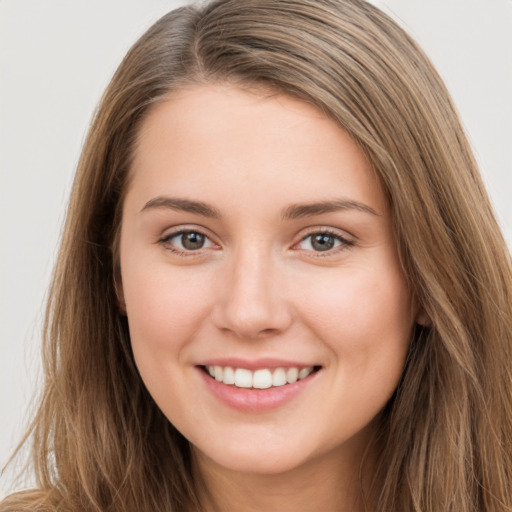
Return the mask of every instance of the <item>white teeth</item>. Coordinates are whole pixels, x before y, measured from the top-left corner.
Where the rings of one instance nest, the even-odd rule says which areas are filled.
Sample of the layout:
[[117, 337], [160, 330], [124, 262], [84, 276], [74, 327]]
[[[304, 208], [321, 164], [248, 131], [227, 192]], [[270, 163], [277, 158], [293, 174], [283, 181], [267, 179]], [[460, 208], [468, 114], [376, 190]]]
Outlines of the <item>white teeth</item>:
[[298, 368], [297, 368], [292, 367], [287, 369], [286, 375], [287, 383], [291, 384], [297, 381], [299, 372]]
[[212, 378], [227, 385], [233, 385], [237, 387], [244, 388], [266, 389], [272, 387], [276, 387], [294, 383], [309, 376], [314, 370], [313, 366], [301, 368], [294, 367], [284, 368], [280, 367], [273, 370], [264, 368], [253, 371], [242, 368], [233, 368], [229, 366], [224, 367], [216, 365], [214, 366], [207, 366], [206, 369]]
[[225, 367], [224, 370], [223, 376], [223, 380], [224, 384], [232, 385], [235, 384], [235, 373], [232, 367]]
[[267, 369], [259, 369], [254, 372], [253, 377], [253, 388], [264, 389], [272, 387], [272, 373]]
[[284, 369], [285, 368], [277, 368], [274, 372], [272, 376], [272, 386], [281, 386], [286, 384], [287, 382], [286, 377], [286, 373]]
[[313, 370], [312, 366], [308, 368], [303, 368], [299, 371], [298, 378], [300, 380], [304, 379], [305, 378], [309, 375], [310, 375]]
[[235, 386], [244, 388], [248, 388], [252, 387], [252, 372], [247, 369], [236, 368], [234, 375], [235, 382]]

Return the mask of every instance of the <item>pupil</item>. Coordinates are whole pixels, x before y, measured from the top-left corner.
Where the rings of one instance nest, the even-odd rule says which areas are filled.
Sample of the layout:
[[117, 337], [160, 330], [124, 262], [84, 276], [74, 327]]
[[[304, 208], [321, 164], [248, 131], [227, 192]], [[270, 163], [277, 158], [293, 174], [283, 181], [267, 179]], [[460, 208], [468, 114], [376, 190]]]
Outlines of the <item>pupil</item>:
[[189, 232], [182, 235], [182, 244], [185, 249], [192, 250], [196, 250], [202, 248], [204, 244], [204, 238], [205, 238], [202, 234], [194, 232]]
[[329, 250], [333, 248], [335, 242], [333, 237], [329, 235], [323, 234], [317, 234], [312, 237], [312, 245], [315, 250], [320, 251], [325, 251]]

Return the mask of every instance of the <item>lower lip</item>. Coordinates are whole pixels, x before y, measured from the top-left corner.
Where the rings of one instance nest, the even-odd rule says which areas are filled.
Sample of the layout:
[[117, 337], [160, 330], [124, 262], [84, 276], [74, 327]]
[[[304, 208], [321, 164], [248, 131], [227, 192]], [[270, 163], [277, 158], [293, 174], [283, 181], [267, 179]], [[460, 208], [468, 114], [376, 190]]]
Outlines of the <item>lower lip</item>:
[[245, 412], [262, 412], [271, 410], [282, 406], [290, 401], [314, 381], [319, 372], [318, 370], [307, 377], [294, 383], [276, 387], [271, 387], [266, 389], [240, 388], [233, 385], [227, 385], [214, 379], [207, 374], [202, 368], [197, 368], [209, 389], [220, 401], [232, 408]]

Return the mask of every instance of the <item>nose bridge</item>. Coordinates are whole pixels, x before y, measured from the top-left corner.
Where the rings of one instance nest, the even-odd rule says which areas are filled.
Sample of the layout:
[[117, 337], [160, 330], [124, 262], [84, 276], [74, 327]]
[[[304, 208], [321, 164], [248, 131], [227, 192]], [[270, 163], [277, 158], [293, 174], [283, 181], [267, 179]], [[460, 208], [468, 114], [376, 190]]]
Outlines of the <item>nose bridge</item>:
[[265, 334], [276, 333], [285, 329], [290, 321], [290, 315], [280, 282], [276, 259], [272, 253], [265, 245], [253, 240], [250, 244], [243, 245], [232, 253], [227, 271], [223, 300], [219, 301], [217, 318], [218, 326], [236, 333], [239, 337], [248, 339], [258, 337]]

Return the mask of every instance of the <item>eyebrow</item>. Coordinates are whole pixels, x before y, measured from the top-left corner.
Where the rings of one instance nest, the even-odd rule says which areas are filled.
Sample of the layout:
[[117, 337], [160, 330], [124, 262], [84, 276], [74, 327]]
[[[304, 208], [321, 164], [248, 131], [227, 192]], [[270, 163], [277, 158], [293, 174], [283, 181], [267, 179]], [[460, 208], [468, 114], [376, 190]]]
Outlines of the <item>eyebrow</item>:
[[[378, 216], [375, 210], [366, 204], [351, 200], [346, 200], [340, 199], [310, 203], [298, 204], [293, 204], [289, 206], [283, 211], [282, 218], [285, 220], [291, 220], [345, 210], [356, 210]], [[204, 202], [181, 198], [176, 198], [165, 196], [158, 196], [148, 201], [141, 210], [141, 212], [152, 209], [170, 209], [178, 211], [182, 211], [211, 218], [220, 219], [221, 215], [217, 209], [210, 205]]]
[[221, 216], [217, 209], [203, 202], [180, 198], [175, 198], [164, 196], [158, 196], [148, 201], [141, 210], [141, 212], [152, 209], [170, 209], [178, 211], [182, 211], [211, 218], [220, 218]]
[[355, 210], [379, 216], [375, 210], [366, 204], [351, 200], [343, 200], [333, 200], [311, 203], [291, 205], [284, 210], [283, 214], [283, 218], [287, 220], [291, 220], [344, 210]]

